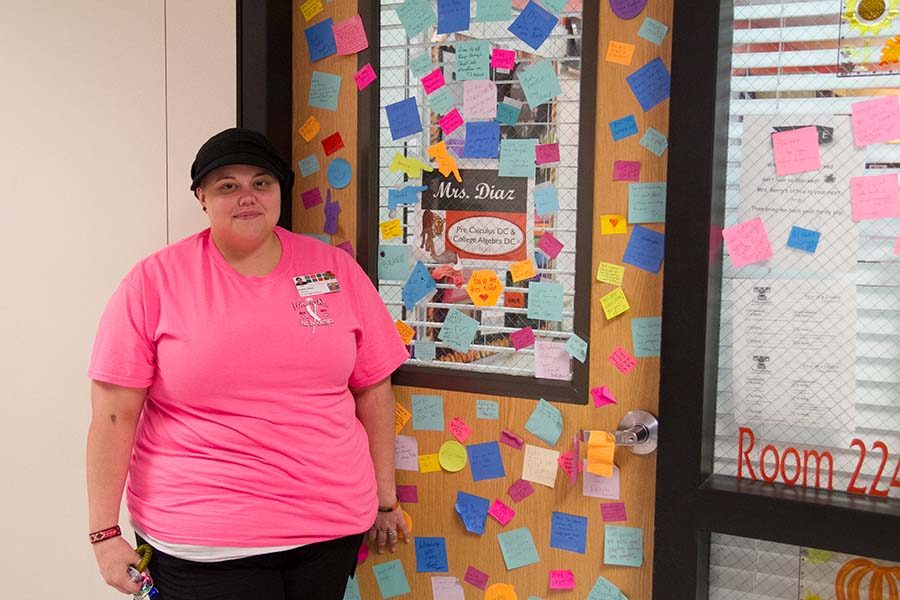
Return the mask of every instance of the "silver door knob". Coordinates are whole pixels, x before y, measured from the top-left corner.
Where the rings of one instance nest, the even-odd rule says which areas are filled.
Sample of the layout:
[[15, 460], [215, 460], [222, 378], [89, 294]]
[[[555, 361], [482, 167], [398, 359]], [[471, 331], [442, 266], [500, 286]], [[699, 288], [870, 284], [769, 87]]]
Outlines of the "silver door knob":
[[[628, 413], [622, 418], [614, 435], [616, 445], [629, 448], [633, 453], [642, 455], [651, 453], [656, 450], [658, 441], [658, 419], [652, 414], [643, 410], [636, 410]], [[581, 430], [582, 441], [589, 442], [591, 430]]]

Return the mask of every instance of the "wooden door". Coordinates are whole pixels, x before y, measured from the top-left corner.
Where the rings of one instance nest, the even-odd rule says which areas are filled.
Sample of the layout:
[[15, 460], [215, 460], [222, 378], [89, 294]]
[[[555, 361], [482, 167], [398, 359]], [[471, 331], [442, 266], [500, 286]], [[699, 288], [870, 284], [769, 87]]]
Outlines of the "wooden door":
[[[572, 488], [559, 472], [554, 489], [535, 485], [535, 494], [515, 504], [506, 491], [522, 474], [523, 451], [500, 444], [506, 478], [474, 483], [466, 470], [458, 473], [398, 471], [397, 483], [417, 485], [418, 501], [404, 506], [412, 517], [414, 536], [446, 537], [450, 575], [463, 579], [469, 565], [489, 574], [489, 583], [512, 584], [519, 598], [586, 598], [600, 575], [615, 584], [630, 600], [645, 600], [651, 598], [654, 522], [655, 455], [638, 456], [620, 448], [615, 459], [621, 474], [621, 502], [625, 503], [628, 521], [614, 524], [643, 529], [643, 565], [639, 568], [604, 566], [603, 561], [604, 527], [599, 504], [613, 501], [583, 496], [581, 480]], [[637, 35], [645, 16], [670, 25], [673, 0], [652, 0], [636, 19], [623, 20], [613, 15], [607, 0], [601, 0], [594, 172], [593, 270], [602, 262], [620, 264], [629, 235], [600, 235], [599, 214], [628, 214], [628, 186], [612, 178], [615, 160], [641, 161], [641, 182], [664, 182], [667, 156], [657, 157], [639, 144], [641, 134], [613, 143], [608, 122], [633, 113], [642, 134], [649, 126], [663, 133], [668, 132], [668, 102], [645, 114], [626, 84], [625, 77], [657, 56], [670, 63], [669, 35], [660, 47]], [[579, 429], [615, 430], [623, 414], [639, 408], [655, 413], [658, 405], [659, 358], [639, 358], [635, 369], [623, 376], [607, 359], [617, 346], [632, 347], [631, 318], [660, 316], [662, 276], [627, 267], [623, 286], [632, 309], [622, 317], [606, 321], [599, 300], [614, 287], [595, 280], [591, 290], [590, 387], [608, 386], [614, 392], [619, 404], [610, 406], [560, 404], [565, 428], [556, 449], [564, 452]], [[355, 165], [357, 154], [371, 150], [356, 147], [355, 118], [358, 94], [352, 79], [357, 70], [356, 58], [332, 56], [311, 65], [303, 32], [307, 23], [299, 10], [294, 12], [294, 131], [312, 114], [321, 124], [320, 138], [340, 130], [346, 149], [339, 154]], [[503, 427], [518, 433], [529, 443], [542, 444], [523, 429], [536, 404], [533, 400], [428, 389], [394, 387], [397, 400], [409, 410], [412, 394], [442, 395], [446, 421], [459, 416], [474, 430], [467, 444], [499, 440]], [[414, 599], [432, 598], [430, 573], [417, 573], [413, 545], [403, 546], [395, 556], [371, 554], [357, 571], [362, 599], [381, 599], [371, 565], [400, 558]], [[453, 508], [458, 490], [505, 502], [517, 512], [506, 527], [489, 518], [482, 537], [467, 533]], [[550, 548], [550, 523], [553, 510], [588, 517], [586, 554]], [[496, 534], [520, 527], [531, 529], [540, 563], [507, 571]], [[312, 69], [341, 74], [340, 111], [324, 111], [306, 106]], [[377, 231], [373, 223], [357, 223], [352, 199], [356, 197], [356, 180], [343, 192], [338, 234], [331, 237], [334, 244], [349, 240], [354, 244]], [[294, 231], [320, 233], [324, 219], [322, 211], [304, 211], [299, 193], [315, 185], [328, 186], [324, 171], [298, 179], [294, 201]], [[409, 424], [402, 433], [416, 436], [420, 455], [437, 452], [442, 443], [452, 438], [449, 432], [412, 431]], [[611, 40], [636, 46], [630, 66], [604, 61]], [[574, 591], [549, 591], [549, 570], [571, 569], [576, 581]], [[357, 3], [351, 0], [327, 4], [323, 14], [339, 22], [358, 13]], [[309, 144], [295, 134], [293, 152], [295, 162], [315, 153], [323, 163], [324, 157], [318, 138]], [[476, 399], [487, 399], [499, 402], [499, 420], [476, 419]], [[464, 582], [465, 598], [483, 598], [484, 592]], [[647, 226], [662, 231], [661, 224]]]

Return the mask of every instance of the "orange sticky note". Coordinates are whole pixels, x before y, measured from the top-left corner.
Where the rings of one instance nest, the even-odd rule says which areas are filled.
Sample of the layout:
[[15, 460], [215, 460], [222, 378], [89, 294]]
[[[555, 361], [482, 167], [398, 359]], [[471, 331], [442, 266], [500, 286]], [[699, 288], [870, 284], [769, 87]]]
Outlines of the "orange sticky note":
[[624, 65], [630, 65], [635, 49], [634, 45], [626, 43], [614, 41], [610, 41], [606, 56], [606, 61]]
[[395, 402], [395, 435], [400, 433], [400, 432], [410, 420], [412, 413], [398, 402]]
[[615, 446], [615, 438], [612, 433], [604, 431], [592, 431], [589, 438], [587, 457], [588, 461], [587, 472], [603, 477], [611, 477], [613, 473]]
[[601, 225], [601, 234], [604, 235], [627, 234], [627, 220], [624, 215], [612, 214], [607, 214], [600, 217]]
[[485, 590], [484, 600], [517, 600], [517, 596], [514, 587], [508, 584], [498, 583], [490, 586]]
[[321, 0], [307, 0], [300, 5], [300, 10], [306, 21], [309, 21], [321, 12], [324, 8]]
[[321, 125], [315, 117], [311, 115], [298, 130], [300, 134], [306, 142], [311, 142], [319, 132], [321, 128]]
[[503, 290], [503, 285], [497, 276], [496, 271], [489, 269], [477, 270], [473, 272], [466, 286], [467, 292], [475, 306], [495, 306]]
[[508, 308], [525, 308], [525, 296], [523, 292], [511, 291], [506, 291], [504, 294], [504, 305]]
[[511, 263], [509, 266], [510, 273], [513, 281], [517, 282], [535, 277], [537, 273], [535, 264], [533, 259], [527, 259], [525, 260]]
[[450, 154], [444, 141], [441, 141], [429, 147], [427, 151], [428, 155], [436, 161], [438, 166], [438, 170], [443, 176], [447, 177], [452, 174], [458, 183], [462, 183], [462, 177], [454, 157]]
[[407, 324], [401, 320], [395, 320], [395, 326], [403, 341], [405, 345], [409, 345], [412, 341], [415, 335], [415, 330]]

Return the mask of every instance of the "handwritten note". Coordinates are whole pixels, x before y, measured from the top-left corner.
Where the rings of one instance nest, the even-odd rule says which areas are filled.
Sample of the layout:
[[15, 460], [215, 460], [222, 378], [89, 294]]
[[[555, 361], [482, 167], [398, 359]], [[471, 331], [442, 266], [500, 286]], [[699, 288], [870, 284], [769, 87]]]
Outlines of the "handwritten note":
[[[454, 508], [456, 513], [459, 515], [467, 531], [473, 533], [480, 535], [484, 533], [485, 525], [489, 508], [490, 502], [487, 498], [472, 495], [458, 491]], [[469, 581], [467, 572], [466, 581]]]
[[472, 433], [472, 429], [466, 424], [464, 420], [459, 417], [454, 417], [449, 424], [449, 429], [456, 439], [461, 443], [465, 443]]
[[442, 468], [449, 472], [457, 472], [462, 470], [467, 464], [467, 457], [466, 448], [459, 442], [454, 440], [450, 440], [443, 443], [440, 448], [438, 454], [439, 462]]
[[638, 130], [637, 124], [634, 115], [627, 115], [627, 116], [614, 120], [609, 123], [609, 126], [613, 140], [616, 141], [622, 140], [637, 134]]
[[874, 99], [852, 103], [851, 108], [852, 115], [851, 119], [854, 135], [855, 146], [862, 146], [900, 139], [900, 101], [895, 94]]
[[435, 360], [436, 356], [436, 346], [435, 342], [428, 340], [418, 340], [414, 342], [415, 354], [415, 358], [425, 362], [431, 362]]
[[508, 524], [516, 514], [514, 510], [499, 500], [495, 500], [491, 506], [488, 514], [504, 526]]
[[624, 374], [628, 373], [636, 366], [636, 362], [632, 356], [622, 347], [617, 347], [609, 357], [608, 360], [619, 371]]
[[647, 0], [610, 0], [610, 6], [614, 14], [620, 19], [629, 20], [637, 16], [643, 9], [647, 3]]
[[306, 157], [298, 162], [298, 166], [303, 177], [308, 176], [319, 171], [320, 167], [318, 159], [315, 154]]
[[552, 590], [573, 590], [575, 587], [575, 577], [571, 570], [551, 570], [549, 576], [549, 588]]
[[900, 217], [900, 185], [897, 174], [852, 177], [850, 182], [852, 217], [853, 222]]
[[404, 306], [407, 310], [411, 310], [414, 306], [427, 297], [435, 292], [437, 288], [434, 280], [428, 270], [422, 262], [418, 261], [411, 272], [409, 277], [403, 287], [401, 294]]
[[418, 495], [417, 486], [413, 485], [397, 485], [396, 490], [398, 501], [405, 503], [418, 503]]
[[628, 600], [624, 594], [613, 584], [601, 576], [599, 576], [588, 596], [587, 600]]
[[600, 301], [605, 316], [607, 320], [613, 319], [615, 317], [622, 314], [630, 309], [630, 306], [622, 288], [616, 288], [616, 289], [601, 297]]
[[776, 175], [780, 177], [798, 173], [818, 170], [822, 168], [821, 156], [818, 143], [818, 133], [816, 127], [810, 126], [787, 131], [773, 133], [771, 136], [773, 147]]
[[400, 219], [392, 219], [387, 221], [381, 222], [379, 226], [381, 234], [382, 240], [391, 240], [402, 236], [402, 224]]
[[617, 286], [621, 286], [623, 279], [625, 268], [622, 266], [604, 262], [600, 262], [597, 270], [596, 279], [599, 281]]
[[574, 358], [583, 364], [587, 356], [588, 342], [573, 333], [566, 342], [565, 347], [567, 352]]
[[354, 76], [355, 81], [359, 91], [363, 90], [376, 80], [377, 76], [371, 64], [368, 63], [360, 69]]
[[604, 530], [604, 564], [634, 567], [641, 567], [643, 559], [643, 530], [639, 528], [634, 528], [611, 525], [605, 525]]
[[495, 441], [466, 446], [471, 472], [474, 481], [478, 481], [501, 478], [505, 477], [505, 472], [500, 454], [499, 443]]
[[441, 88], [445, 85], [445, 80], [442, 67], [438, 67], [421, 79], [421, 82], [426, 93], [429, 95]]
[[515, 125], [517, 122], [521, 113], [521, 107], [516, 106], [504, 101], [504, 102], [498, 104], [496, 120], [504, 125]]
[[400, 189], [388, 189], [388, 206], [389, 210], [394, 210], [400, 205], [413, 205], [419, 203], [419, 194], [428, 189], [427, 186], [406, 186]]
[[518, 330], [510, 334], [510, 340], [517, 351], [530, 346], [535, 343], [535, 336], [532, 327], [527, 327]]
[[448, 572], [448, 564], [445, 538], [441, 537], [414, 537], [414, 543], [416, 562], [416, 568], [417, 572]]
[[601, 235], [615, 235], [627, 233], [627, 220], [624, 215], [610, 214], [600, 216], [601, 230]]
[[572, 367], [571, 358], [564, 343], [541, 340], [535, 342], [534, 362], [535, 376], [540, 378], [568, 381], [572, 379]]
[[634, 352], [634, 356], [639, 357], [651, 357], [660, 356], [661, 338], [661, 317], [647, 317], [643, 318], [633, 318], [631, 322]]
[[419, 54], [412, 58], [409, 64], [414, 77], [420, 79], [432, 71], [435, 67], [431, 58], [430, 53], [424, 52], [426, 53]]
[[530, 107], [535, 108], [551, 100], [562, 93], [560, 82], [551, 61], [543, 60], [520, 72], [518, 76], [528, 103]]
[[439, 454], [435, 453], [424, 455], [419, 455], [419, 472], [424, 473], [439, 472], [441, 469]]
[[524, 292], [514, 291], [504, 291], [504, 306], [508, 308], [525, 308], [526, 304]]
[[320, 23], [309, 27], [304, 30], [304, 34], [309, 52], [311, 62], [315, 62], [336, 53], [337, 49], [333, 32], [333, 23], [331, 18], [324, 20]]
[[478, 331], [479, 323], [477, 320], [467, 316], [456, 309], [451, 309], [448, 313], [438, 335], [438, 339], [442, 341], [452, 349], [461, 352], [466, 352], [469, 348], [474, 340]]
[[555, 446], [562, 432], [563, 424], [561, 411], [543, 399], [540, 399], [525, 426], [525, 429], [535, 435], [546, 443], [551, 446]]
[[470, 23], [470, 0], [437, 0], [438, 16], [438, 34], [446, 34], [468, 30]]
[[[519, 479], [509, 487], [507, 492], [514, 502], [518, 503], [534, 493], [534, 489], [530, 482], [523, 479]], [[554, 480], [555, 478], [555, 472], [554, 474]]]
[[494, 48], [492, 49], [490, 66], [493, 68], [511, 71], [515, 68], [516, 51], [499, 48]]
[[632, 265], [652, 273], [658, 273], [661, 267], [664, 252], [665, 240], [664, 234], [644, 227], [640, 225], [634, 225], [622, 262]]
[[671, 81], [668, 69], [660, 58], [656, 58], [645, 65], [626, 78], [628, 84], [632, 92], [645, 112], [649, 111], [669, 97]]
[[509, 268], [510, 274], [513, 282], [517, 282], [535, 277], [537, 273], [535, 264], [533, 259], [526, 259], [526, 260], [510, 263]]
[[608, 62], [629, 66], [631, 64], [635, 49], [634, 45], [622, 42], [611, 40], [609, 43], [605, 59]]
[[437, 24], [437, 15], [428, 0], [406, 0], [396, 10], [398, 16], [407, 36], [413, 38], [424, 32], [428, 28]]
[[658, 46], [662, 44], [669, 28], [668, 26], [650, 17], [645, 17], [639, 30], [638, 35], [643, 38]]
[[545, 232], [537, 242], [536, 246], [548, 256], [552, 259], [556, 258], [565, 246], [550, 232]]
[[821, 236], [820, 232], [796, 226], [792, 226], [789, 235], [787, 243], [788, 247], [804, 251], [810, 253], [815, 253]]
[[555, 143], [538, 144], [535, 149], [536, 155], [536, 163], [539, 165], [552, 165], [560, 162], [560, 151], [558, 143], [554, 142]]
[[606, 405], [617, 404], [617, 400], [607, 386], [603, 385], [591, 389], [591, 394], [594, 400], [595, 407], [599, 408]]
[[661, 157], [667, 148], [668, 144], [668, 141], [665, 135], [651, 127], [649, 127], [640, 141], [640, 145], [647, 149], [652, 153], [658, 157]]
[[475, 22], [490, 22], [509, 21], [512, 17], [511, 4], [511, 0], [476, 0], [477, 8]]
[[457, 130], [464, 122], [462, 116], [457, 109], [454, 108], [438, 120], [439, 125], [446, 136]]
[[623, 522], [627, 521], [626, 507], [624, 503], [620, 502], [608, 503], [600, 505], [602, 519], [606, 522]]
[[469, 566], [464, 577], [464, 581], [479, 589], [483, 590], [487, 587], [487, 583], [489, 579], [488, 575], [474, 567]]
[[400, 320], [395, 320], [395, 327], [400, 335], [405, 345], [409, 345], [412, 341], [415, 334], [415, 330], [404, 322]]
[[499, 177], [516, 177], [535, 178], [535, 149], [537, 145], [537, 139], [503, 139], [500, 143], [500, 154]]
[[476, 419], [496, 420], [499, 419], [499, 403], [495, 401], [485, 400], [478, 399], [480, 400], [476, 400]]
[[405, 156], [396, 152], [388, 169], [392, 172], [403, 172], [409, 177], [415, 179], [421, 177], [424, 170], [430, 172], [434, 170], [430, 165], [414, 155]]
[[622, 161], [618, 160], [614, 162], [613, 177], [613, 181], [640, 181], [641, 163], [638, 161]]
[[539, 562], [538, 554], [530, 530], [527, 527], [501, 533], [497, 536], [507, 569], [511, 570]]
[[301, 199], [305, 209], [309, 209], [324, 202], [324, 200], [321, 194], [321, 190], [317, 187], [301, 192]]
[[546, 216], [554, 214], [559, 211], [559, 205], [558, 192], [556, 187], [549, 183], [545, 183], [534, 188], [534, 200], [535, 210], [539, 216]]
[[387, 116], [392, 137], [393, 140], [397, 140], [413, 135], [422, 131], [422, 126], [418, 106], [415, 97], [411, 97], [395, 103], [387, 105], [385, 109]]
[[546, 449], [527, 444], [525, 446], [522, 475], [522, 479], [528, 481], [552, 488], [554, 487], [558, 468], [559, 451]]
[[412, 268], [411, 254], [409, 246], [404, 245], [380, 245], [378, 252], [378, 275], [380, 279], [392, 281], [403, 281], [408, 278]]
[[660, 223], [665, 222], [666, 196], [667, 184], [663, 182], [655, 183], [630, 183], [628, 187], [628, 221], [632, 223]]
[[466, 158], [497, 158], [499, 154], [500, 136], [500, 124], [495, 121], [486, 121], [484, 122], [470, 122], [466, 123], [466, 135], [463, 153]]
[[763, 222], [760, 216], [750, 220], [722, 230], [722, 234], [733, 265], [738, 268], [750, 264], [761, 262], [772, 256], [772, 248]]
[[411, 436], [397, 435], [395, 446], [395, 466], [397, 470], [418, 471], [419, 469], [417, 439]]
[[443, 397], [438, 395], [412, 395], [413, 430], [444, 431]]
[[320, 108], [336, 112], [337, 108], [342, 77], [338, 75], [316, 71], [313, 71], [311, 78], [310, 87], [308, 95], [308, 105], [314, 107]]
[[465, 600], [464, 591], [461, 583], [457, 577], [449, 576], [434, 576], [431, 578], [432, 590], [434, 600]]
[[559, 20], [556, 16], [542, 8], [534, 1], [530, 0], [513, 23], [507, 29], [532, 48], [537, 51], [549, 36]]
[[553, 512], [551, 518], [551, 530], [550, 547], [569, 551], [584, 554], [586, 546], [587, 524], [588, 520], [586, 517], [559, 512]]
[[410, 588], [400, 559], [373, 565], [373, 569], [382, 597], [386, 599], [410, 593]]
[[456, 61], [456, 79], [459, 81], [474, 80], [484, 80], [489, 79], [490, 44], [486, 41], [482, 40], [477, 41], [457, 42], [456, 47], [457, 54]]
[[307, 22], [311, 20], [321, 12], [325, 8], [320, 0], [307, 0], [300, 5], [301, 13]]
[[352, 55], [367, 49], [369, 45], [362, 20], [359, 14], [340, 22], [334, 24], [334, 35], [337, 48], [338, 55]]
[[494, 82], [489, 80], [469, 80], [463, 82], [463, 116], [467, 121], [485, 119], [495, 119], [497, 111], [497, 88]]
[[466, 286], [467, 293], [475, 306], [495, 306], [503, 289], [503, 285], [497, 276], [497, 272], [492, 269], [474, 270]]
[[306, 120], [299, 130], [300, 134], [306, 142], [310, 142], [319, 133], [321, 126], [317, 119], [311, 115]]
[[395, 435], [400, 433], [403, 428], [409, 421], [412, 416], [411, 412], [398, 402], [395, 402]]
[[588, 462], [585, 458], [584, 465], [585, 471], [583, 477], [583, 495], [587, 496], [615, 500], [619, 500], [620, 496], [620, 473], [618, 467], [613, 465], [611, 477], [602, 477], [589, 472], [588, 469]]

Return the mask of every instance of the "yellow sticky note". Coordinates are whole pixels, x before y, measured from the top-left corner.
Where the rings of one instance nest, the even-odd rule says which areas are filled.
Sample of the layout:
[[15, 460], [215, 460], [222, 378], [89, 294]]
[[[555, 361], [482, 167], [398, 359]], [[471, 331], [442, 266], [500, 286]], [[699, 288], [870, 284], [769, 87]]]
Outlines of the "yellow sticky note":
[[403, 233], [401, 222], [399, 218], [380, 223], [380, 227], [381, 235], [383, 240], [388, 240], [401, 237]]
[[613, 476], [613, 471], [615, 447], [615, 438], [612, 433], [604, 431], [592, 431], [589, 438], [588, 443], [587, 459], [588, 463], [587, 469], [590, 473], [607, 478]]
[[508, 584], [497, 583], [499, 584], [493, 584], [486, 589], [484, 595], [484, 600], [518, 600], [514, 587]]
[[611, 319], [629, 310], [630, 306], [624, 293], [620, 287], [602, 297], [600, 300], [605, 316], [607, 320]]
[[418, 457], [420, 469], [420, 472], [425, 473], [436, 472], [441, 470], [440, 460], [438, 454], [429, 454], [425, 455], [421, 455]]
[[403, 341], [405, 345], [409, 345], [412, 341], [415, 335], [415, 330], [407, 324], [400, 320], [395, 320], [395, 326]]
[[599, 281], [617, 286], [621, 286], [625, 269], [623, 266], [616, 265], [611, 263], [601, 262], [599, 265], [596, 277]]
[[306, 142], [310, 142], [317, 135], [321, 128], [321, 125], [315, 117], [311, 115], [298, 130], [300, 134]]
[[625, 234], [627, 231], [627, 218], [623, 215], [610, 214], [606, 215], [601, 215], [601, 235]]
[[810, 548], [807, 551], [809, 563], [814, 564], [824, 564], [831, 560], [834, 554], [832, 551]]
[[497, 276], [496, 271], [489, 269], [477, 270], [473, 272], [466, 286], [467, 292], [475, 306], [495, 306], [503, 289], [503, 285]]
[[395, 434], [399, 434], [400, 432], [411, 419], [412, 413], [398, 402], [395, 405]]
[[388, 169], [392, 172], [403, 172], [409, 177], [415, 179], [422, 176], [423, 171], [432, 172], [434, 169], [428, 164], [414, 155], [405, 156], [396, 152]]
[[630, 65], [635, 49], [634, 45], [626, 43], [614, 41], [610, 41], [606, 56], [606, 61], [624, 65]]
[[533, 259], [527, 259], [519, 262], [514, 262], [509, 265], [509, 270], [513, 281], [518, 282], [527, 279], [531, 279], [537, 275], [536, 266]]
[[320, 13], [324, 8], [321, 0], [307, 0], [300, 5], [301, 12], [306, 21], [310, 20]]
[[440, 466], [445, 470], [449, 472], [457, 472], [463, 469], [467, 463], [467, 455], [466, 448], [457, 441], [451, 440], [442, 444], [438, 454]]

